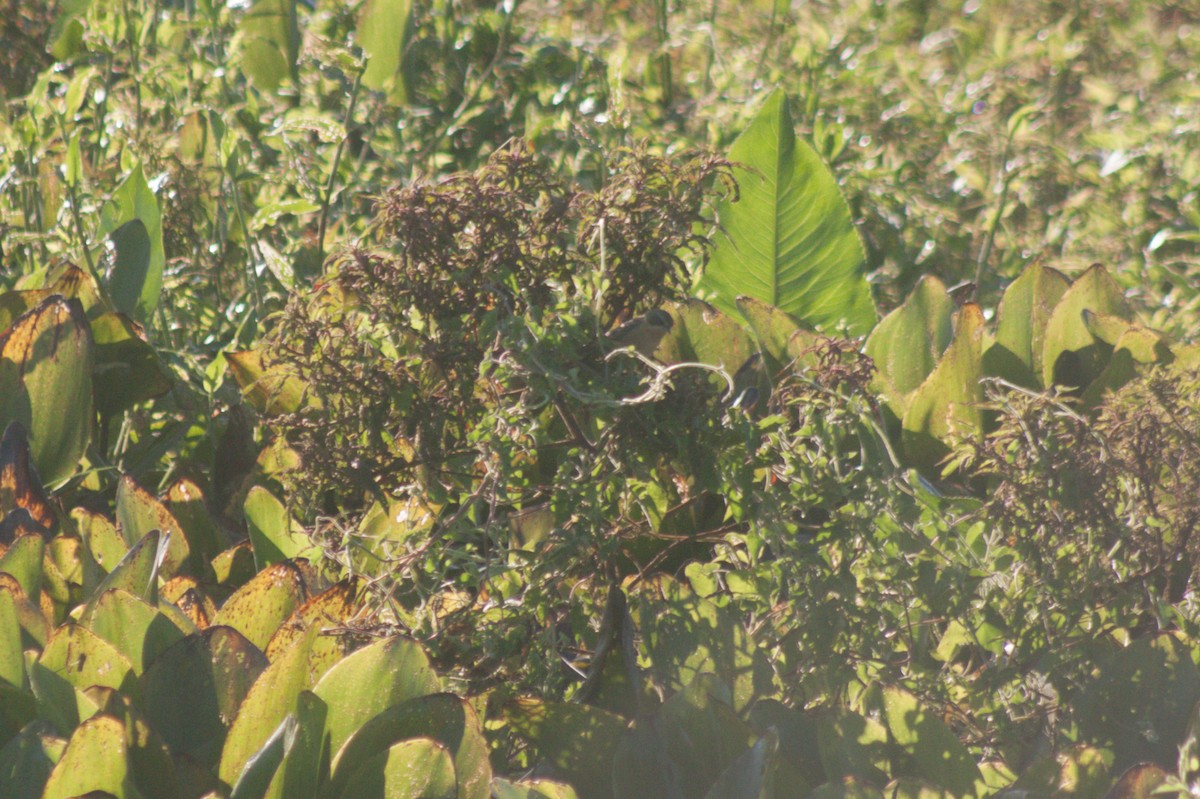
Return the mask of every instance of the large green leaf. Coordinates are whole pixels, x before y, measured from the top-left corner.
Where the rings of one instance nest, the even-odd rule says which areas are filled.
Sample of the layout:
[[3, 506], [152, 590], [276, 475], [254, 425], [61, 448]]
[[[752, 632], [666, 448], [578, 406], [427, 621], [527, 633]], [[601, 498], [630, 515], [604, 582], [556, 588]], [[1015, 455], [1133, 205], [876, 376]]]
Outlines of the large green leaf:
[[26, 596], [36, 598], [40, 596], [43, 580], [43, 565], [45, 550], [45, 540], [39, 533], [33, 532], [18, 536], [0, 557], [0, 571], [11, 575], [16, 578]]
[[327, 725], [330, 752], [337, 752], [349, 737], [369, 719], [391, 706], [412, 698], [439, 692], [441, 687], [424, 651], [416, 642], [402, 637], [395, 637], [376, 642], [355, 652], [330, 669], [319, 681], [313, 692], [329, 706]]
[[299, 722], [295, 715], [287, 715], [268, 737], [261, 748], [246, 762], [244, 768], [240, 770], [230, 795], [230, 799], [262, 799], [284, 759], [293, 747], [297, 737]]
[[911, 464], [931, 470], [950, 452], [949, 443], [953, 436], [979, 433], [982, 428], [981, 404], [983, 399], [981, 355], [984, 326], [980, 307], [970, 302], [960, 310], [954, 338], [934, 370], [911, 396], [902, 421], [904, 451]]
[[143, 322], [149, 319], [159, 302], [166, 259], [163, 245], [161, 212], [159, 204], [145, 177], [142, 166], [138, 165], [115, 192], [111, 202], [102, 212], [101, 233], [111, 237], [118, 253], [109, 278], [109, 292], [116, 310], [123, 312]]
[[122, 313], [116, 312], [102, 315], [92, 320], [91, 325], [96, 348], [96, 368], [94, 383], [96, 408], [103, 416], [110, 416], [143, 401], [159, 396], [171, 389], [173, 378], [149, 342], [141, 325]]
[[455, 799], [457, 792], [453, 760], [449, 752], [440, 744], [428, 738], [416, 738], [397, 743], [387, 750], [372, 757], [353, 775], [344, 791], [333, 795], [345, 799], [358, 799], [362, 797], [385, 797], [389, 799]]
[[873, 359], [877, 370], [879, 387], [897, 421], [903, 418], [909, 396], [929, 375], [952, 340], [954, 303], [942, 282], [932, 275], [920, 280], [912, 292], [901, 305], [888, 314], [871, 333], [864, 346], [864, 352]]
[[260, 486], [253, 486], [246, 497], [244, 508], [250, 539], [254, 552], [256, 566], [260, 569], [291, 559], [301, 557], [313, 560], [318, 559], [321, 551], [303, 532], [303, 526], [293, 518], [284, 504], [266, 489]]
[[25, 671], [21, 641], [21, 628], [18, 616], [15, 597], [9, 591], [0, 591], [0, 680], [16, 688], [22, 688], [25, 683]]
[[995, 341], [984, 354], [983, 367], [986, 374], [1003, 378], [1018, 385], [1034, 388], [1041, 387], [1044, 338], [1048, 322], [1061, 297], [1069, 289], [1070, 281], [1058, 270], [1032, 262], [1006, 290], [999, 307]]
[[92, 601], [109, 589], [122, 589], [153, 603], [157, 603], [157, 587], [159, 571], [166, 554], [161, 534], [156, 530], [152, 530], [133, 546], [122, 558], [96, 588]]
[[318, 787], [322, 777], [322, 757], [327, 707], [317, 696], [309, 691], [302, 691], [297, 698], [294, 712], [297, 723], [295, 739], [290, 747], [285, 751], [283, 759], [265, 795], [265, 799], [316, 799]]
[[244, 635], [261, 650], [265, 650], [270, 640], [282, 622], [289, 618], [307, 599], [303, 578], [298, 568], [288, 561], [267, 567], [235, 592], [226, 602], [213, 620], [214, 624], [231, 626]]
[[576, 792], [571, 786], [563, 783], [541, 779], [525, 780], [514, 782], [498, 777], [493, 779], [492, 786], [492, 793], [495, 799], [578, 799]]
[[116, 499], [116, 518], [120, 531], [127, 542], [132, 546], [154, 530], [159, 531], [167, 542], [166, 553], [160, 568], [163, 576], [167, 578], [175, 575], [189, 556], [189, 546], [181, 525], [164, 503], [147, 490], [138, 485], [130, 475], [123, 475], [118, 485]]
[[[57, 677], [80, 689], [95, 685], [113, 688], [118, 690], [130, 688], [133, 681], [133, 667], [129, 660], [109, 643], [85, 628], [76, 624], [65, 624], [54, 631], [38, 659], [38, 664]], [[38, 679], [47, 675], [42, 671], [31, 672], [30, 676], [36, 694], [41, 698], [41, 688], [45, 687], [54, 690], [53, 686], [39, 684]]]
[[98, 715], [82, 723], [72, 735], [62, 756], [48, 779], [42, 799], [70, 799], [97, 791], [103, 791], [119, 799], [139, 799], [140, 795], [133, 786], [124, 725], [120, 720], [108, 715]]
[[329, 792], [339, 794], [367, 761], [402, 740], [427, 736], [444, 746], [453, 758], [457, 777], [459, 799], [488, 799], [491, 774], [487, 745], [478, 717], [468, 702], [452, 694], [441, 693], [409, 700], [389, 708], [368, 721], [354, 733], [337, 754], [332, 764]]
[[411, 40], [412, 0], [365, 0], [359, 19], [356, 38], [369, 60], [362, 78], [363, 85], [376, 90], [386, 92], [393, 103], [405, 104], [408, 94], [408, 72], [405, 68], [405, 52]]
[[59, 484], [73, 473], [90, 440], [92, 425], [92, 379], [94, 348], [90, 329], [79, 301], [53, 295], [33, 309], [22, 315], [0, 337], [0, 428], [18, 420], [27, 430], [32, 457], [38, 473], [48, 485]]
[[266, 741], [289, 714], [295, 712], [297, 699], [301, 691], [310, 686], [308, 667], [308, 657], [319, 630], [314, 629], [273, 660], [255, 682], [242, 702], [224, 743], [218, 773], [221, 780], [227, 784], [234, 784], [251, 757], [264, 746]]
[[1044, 336], [1042, 360], [1042, 384], [1047, 387], [1053, 384], [1072, 387], [1083, 390], [1101, 373], [1111, 353], [1111, 347], [1091, 333], [1084, 318], [1085, 311], [1130, 319], [1131, 313], [1120, 287], [1100, 264], [1096, 264], [1079, 277], [1061, 297], [1047, 323]]
[[188, 636], [165, 651], [151, 663], [137, 685], [140, 708], [150, 725], [176, 754], [184, 754], [208, 769], [217, 765], [228, 729], [251, 686], [268, 665], [265, 657], [254, 645], [230, 627], [213, 626], [199, 633]]
[[141, 674], [146, 666], [165, 650], [183, 638], [189, 632], [180, 628], [171, 618], [142, 598], [120, 589], [112, 589], [105, 592], [88, 605], [81, 619], [83, 625], [114, 646], [129, 660], [136, 674]]
[[864, 273], [865, 251], [834, 177], [813, 149], [795, 136], [788, 100], [781, 89], [771, 95], [748, 128], [735, 140], [728, 157], [738, 165], [739, 200], [722, 201], [717, 210], [721, 229], [715, 236], [712, 256], [699, 286], [714, 295], [713, 303], [731, 313], [736, 312], [735, 299], [745, 294], [777, 307], [807, 326], [830, 330], [844, 323], [851, 334], [863, 335], [875, 325], [876, 313]]

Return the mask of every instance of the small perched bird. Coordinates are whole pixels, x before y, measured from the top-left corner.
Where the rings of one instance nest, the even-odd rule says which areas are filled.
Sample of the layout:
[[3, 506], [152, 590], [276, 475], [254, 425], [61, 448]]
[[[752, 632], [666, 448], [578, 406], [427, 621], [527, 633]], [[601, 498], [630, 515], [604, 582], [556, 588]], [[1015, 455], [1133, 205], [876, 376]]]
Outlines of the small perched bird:
[[622, 324], [608, 333], [607, 338], [619, 348], [632, 347], [644, 357], [652, 357], [663, 337], [672, 329], [674, 322], [670, 314], [661, 309], [653, 309]]

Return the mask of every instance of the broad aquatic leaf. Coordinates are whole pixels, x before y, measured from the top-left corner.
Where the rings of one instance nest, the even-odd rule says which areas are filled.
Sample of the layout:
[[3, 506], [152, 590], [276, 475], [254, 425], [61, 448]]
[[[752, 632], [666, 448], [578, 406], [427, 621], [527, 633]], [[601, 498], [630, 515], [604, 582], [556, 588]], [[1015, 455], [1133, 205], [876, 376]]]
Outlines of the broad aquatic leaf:
[[488, 799], [491, 774], [487, 745], [478, 717], [468, 702], [454, 695], [442, 693], [412, 699], [389, 708], [368, 721], [353, 734], [334, 758], [328, 790], [335, 794], [342, 793], [353, 777], [370, 759], [387, 750], [397, 742], [418, 737], [430, 738], [445, 747], [453, 759], [458, 786], [457, 795], [459, 799]]
[[181, 528], [188, 545], [189, 557], [184, 569], [194, 575], [203, 577], [211, 573], [210, 561], [229, 545], [228, 536], [222, 527], [216, 523], [200, 487], [194, 480], [182, 476], [169, 486], [161, 502]]
[[458, 795], [452, 757], [443, 746], [427, 738], [416, 738], [398, 743], [371, 758], [353, 775], [342, 793], [332, 795], [348, 799], [363, 797], [386, 797], [390, 799], [454, 799]]
[[0, 571], [11, 575], [17, 580], [26, 596], [35, 598], [39, 597], [42, 589], [45, 548], [45, 539], [39, 533], [31, 532], [18, 537], [0, 557]]
[[[347, 578], [311, 598], [295, 611], [273, 634], [265, 650], [267, 657], [273, 662], [313, 628], [341, 627], [356, 611], [357, 582], [352, 578]], [[345, 636], [323, 636], [315, 646], [314, 659], [323, 663], [329, 654], [334, 654], [334, 661], [342, 659], [334, 653], [349, 654], [343, 651], [347, 645]], [[313, 677], [318, 678], [324, 673], [323, 669]]]
[[321, 551], [304, 533], [303, 528], [291, 515], [283, 504], [266, 489], [260, 486], [253, 486], [246, 497], [244, 509], [257, 568], [263, 569], [273, 564], [300, 557], [318, 559]]
[[795, 136], [788, 100], [781, 89], [770, 95], [748, 128], [734, 142], [728, 158], [737, 165], [740, 200], [722, 200], [717, 209], [721, 228], [715, 236], [712, 254], [701, 281], [701, 288], [714, 294], [713, 303], [734, 314], [736, 297], [744, 294], [779, 308], [804, 325], [830, 331], [843, 324], [852, 335], [864, 335], [875, 325], [876, 313], [864, 272], [865, 251], [834, 177], [813, 149]]
[[1055, 308], [1070, 286], [1070, 281], [1058, 270], [1032, 262], [1006, 290], [999, 307], [995, 341], [984, 354], [983, 365], [985, 374], [1003, 378], [1015, 384], [1031, 388], [1042, 388], [1044, 341], [1048, 323]]
[[41, 596], [31, 600], [13, 576], [0, 573], [0, 594], [5, 594], [11, 599], [17, 615], [17, 623], [20, 627], [20, 647], [16, 650], [18, 655], [25, 649], [44, 649], [52, 627], [46, 613], [36, 600], [41, 599]]
[[1096, 264], [1076, 280], [1062, 296], [1047, 323], [1043, 344], [1042, 367], [1042, 385], [1048, 387], [1052, 385], [1068, 386], [1083, 390], [1100, 374], [1108, 360], [1112, 348], [1098, 339], [1089, 331], [1084, 318], [1084, 311], [1129, 318], [1131, 313], [1119, 286], [1101, 265]]
[[1159, 332], [1135, 323], [1129, 323], [1116, 317], [1103, 317], [1084, 311], [1085, 322], [1096, 336], [1107, 343], [1103, 336], [1115, 333], [1115, 329], [1097, 330], [1106, 320], [1115, 320], [1126, 328], [1112, 341], [1113, 350], [1108, 362], [1102, 371], [1083, 393], [1082, 400], [1085, 406], [1092, 407], [1100, 403], [1106, 394], [1117, 391], [1123, 386], [1148, 371], [1154, 365], [1167, 365], [1174, 362], [1175, 356], [1166, 337]]
[[282, 562], [266, 568], [237, 590], [225, 603], [212, 621], [213, 625], [228, 625], [243, 634], [260, 650], [264, 650], [278, 628], [307, 598], [303, 578], [296, 566], [289, 562]]
[[21, 730], [40, 717], [48, 718], [44, 704], [26, 689], [14, 686], [5, 681], [0, 681], [0, 741], [7, 741], [18, 735]]
[[83, 722], [73, 733], [61, 758], [50, 775], [41, 799], [74, 799], [96, 791], [104, 791], [119, 799], [136, 799], [140, 795], [131, 789], [132, 777], [126, 742], [126, 729], [121, 721], [109, 715], [98, 715]]
[[163, 245], [161, 209], [139, 163], [115, 192], [111, 203], [102, 212], [101, 233], [111, 237], [117, 249], [117, 257], [109, 278], [109, 290], [115, 309], [144, 322], [150, 318], [159, 302], [166, 259]]
[[241, 634], [229, 627], [214, 626], [185, 638], [166, 650], [150, 664], [138, 682], [139, 707], [150, 725], [176, 754], [185, 754], [205, 768], [216, 768], [227, 732], [243, 700], [255, 681], [268, 665], [265, 656]]
[[330, 751], [337, 752], [349, 737], [369, 719], [391, 706], [406, 700], [439, 692], [441, 687], [424, 651], [416, 642], [402, 637], [394, 637], [373, 643], [351, 654], [326, 672], [314, 689], [314, 693], [325, 702], [329, 709], [327, 723]]
[[492, 786], [492, 794], [495, 799], [578, 799], [577, 794], [571, 786], [564, 783], [541, 779], [522, 780], [518, 782], [514, 782], [498, 777], [493, 779]]
[[159, 571], [166, 554], [162, 535], [156, 530], [152, 530], [133, 546], [97, 587], [94, 597], [102, 595], [104, 591], [121, 588], [154, 604], [157, 600], [157, 588]]
[[933, 276], [922, 277], [912, 292], [901, 305], [884, 317], [866, 340], [863, 352], [874, 360], [881, 390], [897, 422], [902, 419], [907, 408], [909, 396], [931, 373], [953, 338], [953, 316], [955, 305], [942, 282]]
[[978, 305], [969, 303], [960, 310], [954, 338], [934, 370], [911, 396], [902, 421], [904, 451], [909, 463], [931, 471], [950, 451], [949, 442], [953, 436], [967, 436], [981, 432], [983, 395], [981, 359], [984, 328], [982, 313]]
[[285, 751], [283, 759], [263, 799], [315, 799], [322, 776], [322, 756], [327, 708], [323, 701], [309, 691], [302, 691], [297, 698], [295, 713], [297, 728], [295, 739], [290, 747]]
[[125, 742], [131, 771], [134, 782], [143, 799], [178, 799], [181, 793], [174, 762], [170, 753], [160, 738], [151, 730], [143, 717], [137, 711], [129, 696], [110, 688], [92, 687], [85, 690], [86, 697], [95, 704], [97, 713], [113, 717], [121, 722], [125, 731]]
[[[737, 371], [756, 351], [754, 343], [741, 324], [725, 313], [702, 301], [693, 299], [670, 308], [674, 323], [671, 331], [660, 343], [656, 355], [665, 363], [696, 362], [722, 368], [731, 379]], [[730, 383], [714, 374], [713, 381], [722, 390], [728, 390]]]
[[0, 749], [0, 779], [9, 795], [13, 797], [40, 797], [53, 767], [61, 758], [67, 742], [55, 734], [52, 726], [46, 720], [39, 720], [27, 725]]
[[296, 711], [296, 702], [301, 692], [312, 685], [308, 665], [309, 655], [319, 633], [314, 629], [295, 643], [291, 648], [275, 657], [254, 683], [239, 708], [223, 747], [218, 772], [220, 779], [227, 784], [234, 784], [254, 753], [260, 750], [273, 732], [288, 716]]
[[739, 296], [736, 301], [737, 308], [750, 325], [761, 352], [765, 359], [768, 372], [772, 377], [799, 360], [806, 360], [811, 366], [812, 358], [805, 359], [806, 351], [817, 339], [817, 334], [802, 328], [785, 312], [760, 300], [746, 296]]
[[102, 514], [82, 508], [76, 508], [71, 511], [71, 519], [75, 525], [88, 558], [85, 562], [85, 578], [84, 587], [85, 595], [91, 596], [99, 583], [125, 556], [130, 548], [112, 522]]
[[116, 500], [116, 518], [119, 529], [126, 541], [132, 546], [152, 531], [157, 530], [165, 537], [169, 535], [165, 557], [160, 567], [161, 575], [168, 578], [176, 574], [188, 558], [190, 551], [182, 526], [162, 501], [141, 486], [129, 475], [123, 475], [118, 484]]
[[[133, 668], [131, 662], [113, 646], [81, 625], [75, 624], [65, 624], [54, 631], [37, 661], [42, 667], [78, 689], [82, 689], [95, 685], [108, 687], [119, 690], [129, 688], [133, 682]], [[36, 694], [40, 693], [37, 679], [41, 675], [30, 672]], [[53, 686], [45, 685], [48, 689], [53, 690]]]
[[283, 760], [294, 745], [300, 723], [295, 715], [287, 715], [268, 737], [260, 749], [249, 758], [233, 783], [230, 799], [262, 799]]
[[110, 643], [129, 660], [135, 673], [140, 675], [148, 664], [165, 650], [183, 638], [188, 634], [160, 610], [142, 598], [121, 589], [110, 589], [101, 594], [88, 605], [80, 620], [82, 625]]
[[90, 440], [92, 425], [92, 380], [94, 349], [90, 329], [79, 302], [54, 295], [20, 317], [0, 337], [0, 426], [7, 428], [10, 422], [17, 421], [27, 430], [31, 455], [38, 474], [48, 485], [58, 485], [73, 473]]
[[0, 590], [0, 681], [6, 682], [11, 686], [19, 689], [25, 687], [25, 671], [21, 633], [21, 626], [16, 603], [16, 598], [10, 591]]
[[[33, 521], [47, 531], [54, 531], [58, 526], [57, 516], [32, 461], [26, 429], [22, 423], [14, 420], [8, 424], [0, 441], [0, 515], [6, 515], [19, 508], [25, 509]], [[12, 543], [1, 539], [0, 543]]]

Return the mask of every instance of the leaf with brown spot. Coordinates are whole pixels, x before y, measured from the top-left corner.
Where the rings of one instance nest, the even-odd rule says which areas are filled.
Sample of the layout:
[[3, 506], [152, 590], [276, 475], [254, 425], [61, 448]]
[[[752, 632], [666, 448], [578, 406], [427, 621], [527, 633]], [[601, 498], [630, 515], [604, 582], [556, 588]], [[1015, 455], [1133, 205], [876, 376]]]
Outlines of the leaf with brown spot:
[[107, 686], [119, 690], [127, 690], [133, 687], [133, 668], [129, 660], [110, 644], [81, 625], [71, 623], [61, 626], [54, 631], [38, 659], [39, 664], [77, 688], [83, 689], [93, 685]]
[[24, 592], [15, 578], [5, 573], [0, 573], [0, 593], [10, 596], [14, 605], [18, 622], [23, 633], [23, 640], [18, 652], [30, 648], [43, 649], [51, 631], [51, 626], [48, 618], [43, 612]]
[[140, 540], [152, 530], [159, 530], [163, 535], [170, 534], [167, 554], [161, 568], [162, 575], [166, 577], [175, 576], [188, 558], [190, 550], [182, 525], [170, 510], [150, 492], [138, 485], [130, 475], [123, 475], [118, 485], [116, 497], [116, 518], [119, 529], [126, 542], [131, 545]]
[[212, 620], [214, 625], [227, 625], [236, 629], [260, 648], [266, 648], [271, 638], [279, 627], [307, 598], [302, 576], [295, 565], [286, 562], [276, 564], [263, 570], [230, 597]]
[[0, 572], [8, 573], [16, 578], [27, 596], [38, 596], [41, 590], [44, 572], [44, 564], [45, 540], [38, 533], [26, 533], [15, 540], [0, 557]]
[[280, 625], [270, 640], [265, 651], [269, 659], [274, 661], [277, 656], [288, 649], [304, 635], [305, 631], [313, 625], [327, 626], [342, 626], [355, 612], [355, 599], [357, 592], [356, 582], [352, 577], [338, 583], [321, 593], [311, 598], [295, 611], [287, 621]]
[[137, 684], [138, 705], [149, 723], [176, 755], [184, 755], [208, 769], [216, 767], [228, 729], [249, 689], [268, 665], [266, 657], [250, 641], [230, 627], [214, 626], [202, 632], [188, 636], [165, 651], [151, 663]]
[[82, 508], [76, 508], [71, 511], [70, 518], [74, 523], [82, 542], [86, 557], [84, 561], [84, 593], [90, 596], [95, 588], [126, 554], [129, 548], [113, 523], [104, 515]]
[[198, 630], [205, 630], [211, 626], [211, 618], [216, 615], [216, 610], [211, 600], [197, 589], [189, 588], [173, 602], [187, 618], [191, 620]]
[[[31, 458], [27, 432], [21, 421], [14, 420], [8, 424], [0, 441], [0, 515], [7, 515], [17, 508], [23, 508], [37, 524], [49, 531], [55, 530], [58, 526], [58, 519], [50, 499], [46, 493]], [[4, 540], [0, 534], [0, 541]]]
[[43, 481], [51, 485], [61, 483], [74, 472], [90, 440], [92, 425], [92, 380], [95, 345], [80, 302], [53, 295], [18, 318], [0, 336], [0, 426], [15, 420], [21, 422], [27, 429], [31, 459]]
[[214, 520], [202, 489], [194, 480], [185, 477], [178, 479], [169, 486], [162, 502], [181, 526], [187, 541], [190, 554], [187, 566], [190, 573], [200, 576], [209, 570], [209, 562], [231, 544], [228, 535]]
[[0, 552], [5, 551], [1, 549], [10, 546], [19, 538], [29, 535], [45, 538], [49, 536], [49, 531], [33, 519], [25, 508], [17, 508], [9, 513], [0, 520]]

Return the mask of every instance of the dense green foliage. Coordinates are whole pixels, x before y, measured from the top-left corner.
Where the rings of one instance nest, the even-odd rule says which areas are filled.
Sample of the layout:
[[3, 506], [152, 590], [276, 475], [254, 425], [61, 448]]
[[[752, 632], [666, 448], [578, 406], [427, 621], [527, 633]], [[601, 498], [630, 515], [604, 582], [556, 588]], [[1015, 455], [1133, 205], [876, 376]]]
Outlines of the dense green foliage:
[[456, 0], [65, 0], [0, 3], [0, 598], [0, 794], [36, 797], [592, 797], [1106, 796], [1200, 793], [1200, 415], [1198, 325], [1200, 13], [1186, 3], [715, 2], [481, 3]]

